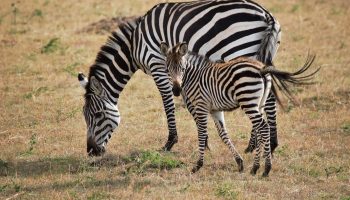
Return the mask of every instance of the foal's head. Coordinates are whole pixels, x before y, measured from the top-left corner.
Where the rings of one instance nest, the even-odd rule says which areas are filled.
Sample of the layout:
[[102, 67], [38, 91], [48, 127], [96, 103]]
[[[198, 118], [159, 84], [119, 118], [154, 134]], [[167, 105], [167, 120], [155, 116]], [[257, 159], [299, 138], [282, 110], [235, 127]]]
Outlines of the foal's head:
[[169, 49], [168, 45], [166, 43], [162, 42], [160, 45], [160, 49], [162, 53], [162, 54], [166, 56], [166, 67], [173, 84], [173, 89], [172, 89], [174, 96], [179, 96], [181, 92], [181, 88], [182, 80], [185, 69], [184, 54], [185, 56], [188, 50], [188, 47], [186, 43], [180, 43]]

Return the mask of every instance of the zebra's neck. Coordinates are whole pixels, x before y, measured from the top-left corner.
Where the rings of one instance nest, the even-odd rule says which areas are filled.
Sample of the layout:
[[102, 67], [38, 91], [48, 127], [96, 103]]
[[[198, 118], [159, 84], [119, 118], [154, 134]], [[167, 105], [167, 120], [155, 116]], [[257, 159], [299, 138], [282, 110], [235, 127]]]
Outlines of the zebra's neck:
[[185, 89], [193, 84], [199, 83], [199, 79], [202, 75], [204, 71], [208, 68], [212, 67], [214, 63], [209, 60], [209, 59], [205, 57], [192, 52], [188, 52], [188, 54], [184, 57], [186, 64], [186, 69], [184, 73], [183, 84], [183, 86]]
[[92, 76], [94, 76], [98, 79], [104, 88], [107, 94], [108, 99], [117, 104], [120, 94], [131, 77], [138, 69], [133, 61], [131, 50], [132, 40], [132, 34], [136, 27], [139, 22], [140, 18], [137, 18], [120, 25], [119, 24], [118, 30], [114, 31], [107, 41], [100, 49], [93, 65], [90, 69], [89, 76], [89, 81]]

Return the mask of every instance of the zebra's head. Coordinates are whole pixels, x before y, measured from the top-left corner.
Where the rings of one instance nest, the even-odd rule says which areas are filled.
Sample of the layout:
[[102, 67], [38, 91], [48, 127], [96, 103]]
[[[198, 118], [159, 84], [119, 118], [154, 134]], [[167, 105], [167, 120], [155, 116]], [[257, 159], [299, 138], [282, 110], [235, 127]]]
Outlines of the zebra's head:
[[119, 111], [117, 105], [108, 99], [106, 92], [101, 83], [95, 76], [91, 76], [89, 81], [83, 73], [79, 73], [78, 78], [81, 85], [86, 91], [85, 96], [85, 104], [83, 110], [84, 115], [87, 126], [87, 153], [91, 156], [101, 156], [106, 150], [106, 146], [112, 134], [114, 129], [119, 125], [120, 120], [120, 116]]
[[160, 49], [162, 53], [166, 58], [166, 67], [169, 75], [172, 81], [173, 87], [172, 91], [173, 91], [174, 96], [179, 96], [181, 92], [181, 87], [183, 75], [185, 70], [184, 57], [187, 53], [188, 49], [187, 43], [180, 43], [170, 49], [166, 43], [162, 42], [160, 45]]

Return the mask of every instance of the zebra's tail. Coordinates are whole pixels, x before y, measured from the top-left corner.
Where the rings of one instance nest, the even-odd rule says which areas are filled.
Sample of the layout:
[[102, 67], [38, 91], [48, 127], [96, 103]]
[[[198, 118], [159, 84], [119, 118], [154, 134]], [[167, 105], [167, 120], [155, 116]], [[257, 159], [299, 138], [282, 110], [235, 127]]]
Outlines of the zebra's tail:
[[266, 13], [266, 19], [267, 27], [265, 31], [265, 35], [262, 39], [262, 40], [261, 44], [256, 54], [256, 59], [267, 65], [272, 65], [272, 61], [276, 53], [280, 43], [281, 35], [281, 28], [279, 23], [270, 13]]
[[288, 99], [290, 99], [295, 105], [297, 101], [296, 101], [293, 96], [290, 89], [290, 85], [310, 85], [316, 83], [311, 81], [313, 80], [315, 74], [319, 71], [321, 67], [318, 68], [314, 71], [306, 75], [304, 75], [304, 71], [305, 73], [311, 66], [315, 59], [315, 55], [309, 56], [309, 54], [304, 65], [298, 70], [292, 73], [278, 70], [273, 66], [269, 66], [265, 67], [261, 70], [262, 75], [271, 74], [272, 78], [272, 90], [274, 93], [278, 102], [280, 102], [280, 99], [276, 90], [276, 87], [286, 95]]
[[270, 74], [269, 73], [265, 73], [267, 74], [264, 74], [264, 83], [265, 87], [263, 96], [261, 100], [260, 101], [260, 105], [259, 109], [262, 114], [265, 106], [266, 101], [270, 93], [272, 84], [272, 78]]

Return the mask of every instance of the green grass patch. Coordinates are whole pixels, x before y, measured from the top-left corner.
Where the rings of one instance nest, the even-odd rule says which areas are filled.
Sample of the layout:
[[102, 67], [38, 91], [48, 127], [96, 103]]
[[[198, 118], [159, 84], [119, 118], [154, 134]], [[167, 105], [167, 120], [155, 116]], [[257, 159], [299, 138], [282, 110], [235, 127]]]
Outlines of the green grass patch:
[[289, 151], [288, 145], [283, 145], [283, 146], [276, 148], [275, 153], [281, 156], [287, 156], [288, 155], [288, 151]]
[[30, 92], [26, 93], [23, 97], [26, 99], [33, 99], [41, 94], [46, 92], [48, 91], [48, 87], [42, 86], [44, 87], [39, 87], [35, 89]]
[[140, 151], [142, 152], [132, 154], [128, 157], [124, 157], [123, 160], [128, 163], [132, 162], [136, 164], [132, 166], [129, 169], [129, 170], [141, 173], [148, 169], [166, 169], [168, 170], [181, 167], [184, 166], [184, 163], [180, 161], [173, 158], [170, 153], [162, 153], [162, 154], [156, 151]]
[[342, 130], [345, 134], [350, 135], [350, 123], [344, 123], [341, 127]]
[[55, 52], [61, 48], [60, 45], [60, 39], [56, 37], [57, 38], [53, 38], [48, 41], [41, 49], [41, 53], [43, 54], [47, 54]]
[[339, 199], [341, 200], [350, 200], [350, 196], [344, 196]]
[[223, 197], [221, 198], [227, 199], [234, 200], [238, 198], [238, 194], [235, 190], [234, 192], [233, 185], [231, 184], [226, 183], [221, 185], [220, 185], [216, 187], [215, 191], [215, 195], [218, 197]]
[[36, 134], [32, 134], [31, 138], [30, 139], [28, 144], [29, 146], [27, 150], [25, 152], [21, 153], [21, 156], [28, 156], [33, 154], [34, 148], [37, 143], [37, 136]]
[[82, 63], [76, 62], [72, 64], [71, 64], [64, 68], [64, 71], [71, 75], [71, 76], [76, 77], [78, 76], [78, 72], [75, 70], [77, 66], [78, 66]]

